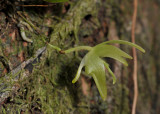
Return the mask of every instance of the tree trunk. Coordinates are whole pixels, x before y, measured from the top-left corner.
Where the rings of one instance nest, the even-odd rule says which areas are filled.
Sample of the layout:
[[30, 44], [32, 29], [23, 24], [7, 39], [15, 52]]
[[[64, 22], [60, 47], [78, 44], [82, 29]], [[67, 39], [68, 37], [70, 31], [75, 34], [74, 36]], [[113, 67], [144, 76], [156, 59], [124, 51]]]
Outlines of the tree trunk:
[[[80, 45], [88, 45], [93, 46], [104, 41], [119, 39], [131, 41], [131, 20], [133, 12], [133, 1], [123, 0], [71, 0], [70, 2], [54, 4], [48, 3], [40, 0], [38, 1], [34, 0], [24, 1], [1, 0], [0, 3], [0, 40], [1, 42], [0, 53], [0, 109], [1, 113], [45, 113], [49, 114], [66, 113], [83, 114], [87, 113], [100, 114], [130, 114], [132, 106], [134, 91], [132, 75], [133, 63], [131, 59], [129, 62], [129, 66], [127, 67], [116, 61], [111, 59], [107, 59], [118, 80], [114, 86], [112, 83], [112, 78], [106, 73], [107, 81], [107, 100], [103, 101], [100, 96], [93, 79], [87, 76], [83, 71], [79, 80], [76, 84], [72, 84], [72, 79], [74, 78], [80, 62], [86, 53], [85, 51], [77, 52], [69, 54], [62, 54], [57, 51], [47, 44], [48, 43], [59, 47], [64, 50], [73, 47]], [[160, 16], [156, 14], [160, 11], [160, 3], [156, 0], [139, 0], [138, 13], [136, 28], [136, 43], [141, 46], [146, 50], [145, 54], [140, 53], [137, 50], [138, 60], [138, 87], [139, 93], [136, 114], [160, 114], [160, 102], [159, 98], [160, 94], [160, 60], [159, 58], [160, 42], [159, 38], [160, 34]], [[131, 49], [126, 46], [116, 45], [118, 47], [131, 54]], [[38, 5], [40, 4], [44, 6], [23, 6], [26, 5], [33, 5]]]

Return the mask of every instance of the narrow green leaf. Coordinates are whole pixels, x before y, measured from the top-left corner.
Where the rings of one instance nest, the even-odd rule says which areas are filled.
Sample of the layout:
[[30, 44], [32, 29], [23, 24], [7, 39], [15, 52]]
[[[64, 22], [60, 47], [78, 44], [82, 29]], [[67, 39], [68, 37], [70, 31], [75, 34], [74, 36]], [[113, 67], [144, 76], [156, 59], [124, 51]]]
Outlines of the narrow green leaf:
[[72, 48], [71, 48], [67, 50], [65, 50], [66, 55], [68, 53], [70, 53], [76, 51], [84, 50], [88, 50], [88, 51], [92, 50], [92, 47], [88, 46], [80, 46]]
[[95, 82], [101, 97], [103, 100], [106, 100], [107, 96], [107, 89], [106, 84], [106, 80], [105, 76], [103, 74], [104, 77], [98, 76], [97, 74], [91, 73], [92, 76]]
[[104, 65], [108, 71], [111, 75], [113, 79], [113, 84], [117, 83], [116, 82], [116, 77], [112, 71], [109, 67], [109, 64], [104, 61]]
[[127, 61], [122, 57], [125, 57], [131, 59], [132, 59], [132, 57], [123, 51], [118, 48], [114, 46], [110, 45], [109, 45], [100, 44], [96, 46], [93, 48], [94, 54], [95, 52], [97, 56], [104, 57], [109, 57], [117, 60], [122, 63], [126, 66], [128, 66], [128, 65]]
[[72, 83], [74, 83], [79, 79], [81, 71], [84, 65], [84, 60], [83, 58], [78, 69], [77, 73], [75, 77], [72, 81]]
[[127, 61], [123, 58], [119, 56], [113, 56], [115, 57], [111, 56], [113, 57], [109, 57], [112, 58], [122, 63], [126, 66], [128, 66], [128, 65]]
[[53, 3], [66, 2], [70, 0], [43, 0], [45, 1]]
[[132, 59], [132, 57], [120, 49], [116, 47], [111, 45], [106, 45], [100, 44], [98, 45], [93, 48], [95, 53], [99, 56], [101, 57], [116, 56], [116, 55], [131, 59]]
[[111, 41], [107, 41], [100, 44], [112, 44], [116, 43], [121, 44], [126, 44], [136, 48], [144, 53], [145, 53], [145, 50], [141, 47], [136, 44], [126, 41], [120, 40], [109, 40]]
[[95, 53], [89, 52], [85, 57], [85, 69], [86, 73], [92, 76], [95, 82], [99, 92], [103, 100], [105, 100], [107, 96], [107, 92], [106, 81], [105, 70], [104, 65], [102, 59], [99, 58]]

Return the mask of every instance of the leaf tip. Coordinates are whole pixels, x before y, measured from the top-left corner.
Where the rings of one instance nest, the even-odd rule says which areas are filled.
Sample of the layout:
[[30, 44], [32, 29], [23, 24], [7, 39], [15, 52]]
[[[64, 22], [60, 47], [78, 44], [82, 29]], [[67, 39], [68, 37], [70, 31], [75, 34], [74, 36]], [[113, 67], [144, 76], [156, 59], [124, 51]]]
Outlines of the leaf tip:
[[128, 66], [128, 63], [122, 63], [126, 66]]
[[73, 78], [72, 83], [75, 83], [77, 81], [74, 79]]
[[143, 48], [142, 52], [145, 53], [146, 52]]
[[101, 100], [105, 101], [107, 97], [108, 96], [105, 96], [101, 98], [103, 99]]
[[117, 83], [116, 82], [116, 80], [113, 80], [113, 84]]

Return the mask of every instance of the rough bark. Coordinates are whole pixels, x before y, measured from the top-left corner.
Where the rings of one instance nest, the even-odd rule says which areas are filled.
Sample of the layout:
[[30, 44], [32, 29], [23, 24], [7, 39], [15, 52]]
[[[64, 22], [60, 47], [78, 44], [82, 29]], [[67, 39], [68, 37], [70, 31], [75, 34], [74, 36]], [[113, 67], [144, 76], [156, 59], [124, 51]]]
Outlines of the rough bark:
[[[108, 59], [107, 60], [110, 64], [118, 80], [116, 84], [112, 86], [112, 78], [107, 75], [108, 96], [106, 101], [102, 101], [93, 80], [83, 73], [79, 82], [73, 85], [71, 82], [75, 74], [81, 58], [86, 53], [80, 52], [78, 56], [76, 53], [64, 55], [60, 54], [47, 45], [43, 42], [44, 38], [48, 42], [61, 48], [65, 49], [79, 45], [95, 45], [105, 40], [121, 39], [130, 41], [131, 27], [131, 22], [133, 2], [126, 0], [123, 1], [119, 0], [83, 0], [73, 1], [70, 3], [62, 5], [60, 4], [54, 5], [47, 8], [35, 7], [27, 8], [16, 6], [16, 4], [21, 2], [3, 1], [0, 2], [0, 33], [1, 43], [0, 54], [1, 60], [0, 67], [1, 71], [0, 88], [0, 109], [1, 113], [16, 113], [20, 112], [29, 113], [70, 113], [86, 113], [127, 114], [131, 113], [131, 109], [133, 100], [132, 61], [129, 61], [129, 67], [124, 67], [118, 62]], [[137, 108], [136, 114], [151, 114], [160, 113], [160, 103], [159, 99], [160, 93], [160, 70], [159, 72], [160, 64], [160, 55], [159, 51], [160, 47], [160, 42], [159, 38], [160, 34], [159, 29], [160, 25], [160, 16], [157, 15], [160, 9], [160, 5], [158, 1], [142, 0], [139, 1], [138, 16], [136, 28], [136, 43], [143, 47], [146, 51], [145, 55], [138, 52], [138, 85], [139, 92]], [[34, 43], [25, 42], [21, 37], [20, 33], [20, 29], [18, 25], [20, 20], [22, 20], [30, 25], [34, 31], [32, 32], [25, 26], [25, 32], [28, 37], [32, 39]], [[22, 3], [41, 4], [47, 4], [46, 2], [33, 0], [31, 1]], [[131, 49], [125, 46], [122, 46], [116, 45], [129, 53], [131, 53]], [[16, 10], [23, 11], [18, 14]]]

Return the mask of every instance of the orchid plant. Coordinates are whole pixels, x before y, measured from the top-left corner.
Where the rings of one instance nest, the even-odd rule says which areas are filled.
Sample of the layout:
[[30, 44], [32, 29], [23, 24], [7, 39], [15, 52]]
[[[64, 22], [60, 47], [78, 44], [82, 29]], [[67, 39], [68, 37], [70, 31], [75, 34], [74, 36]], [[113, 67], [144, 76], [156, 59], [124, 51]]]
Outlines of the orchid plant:
[[143, 52], [145, 52], [145, 50], [139, 46], [133, 43], [127, 41], [119, 40], [111, 40], [99, 44], [93, 47], [87, 46], [80, 46], [76, 47], [63, 51], [59, 48], [50, 44], [49, 45], [53, 48], [57, 50], [61, 53], [65, 54], [70, 53], [75, 51], [84, 50], [88, 50], [88, 53], [85, 55], [80, 64], [76, 75], [72, 82], [73, 83], [77, 82], [77, 81], [79, 78], [83, 67], [85, 67], [85, 73], [93, 77], [93, 78], [95, 82], [99, 92], [103, 100], [105, 100], [107, 96], [107, 93], [106, 80], [105, 70], [106, 68], [112, 77], [113, 79], [113, 84], [115, 84], [116, 80], [116, 78], [114, 74], [110, 68], [108, 63], [104, 60], [103, 61], [103, 57], [107, 57], [112, 58], [122, 63], [126, 66], [128, 66], [128, 64], [125, 58], [132, 59], [132, 57], [120, 49], [110, 44], [116, 44], [114, 43], [122, 44], [126, 44], [128, 45], [136, 48]]
[[[128, 65], [127, 60], [126, 62], [125, 58], [132, 59], [132, 57], [123, 51], [116, 47], [110, 44], [118, 43], [119, 44], [126, 44], [136, 48], [143, 52], [145, 52], [145, 50], [139, 46], [133, 43], [121, 40], [110, 40], [112, 41], [107, 41], [97, 45], [93, 47], [85, 46], [81, 46], [73, 48], [63, 51], [58, 47], [48, 44], [50, 46], [55, 49], [61, 53], [69, 53], [75, 51], [83, 50], [87, 50], [89, 51], [82, 60], [80, 64], [76, 75], [72, 82], [73, 83], [77, 82], [77, 81], [79, 78], [83, 67], [85, 67], [85, 71], [88, 75], [92, 76], [95, 82], [99, 92], [103, 100], [105, 100], [107, 96], [106, 78], [105, 73], [105, 69], [109, 70], [108, 71], [111, 75], [113, 79], [113, 84], [115, 84], [116, 80], [116, 78], [114, 74], [110, 68], [108, 63], [102, 59], [104, 58], [102, 57], [109, 57], [114, 59], [117, 60], [122, 63], [126, 66]], [[54, 3], [65, 2], [70, 1], [68, 0], [45, 0], [45, 1]]]

